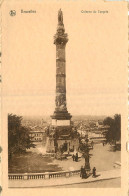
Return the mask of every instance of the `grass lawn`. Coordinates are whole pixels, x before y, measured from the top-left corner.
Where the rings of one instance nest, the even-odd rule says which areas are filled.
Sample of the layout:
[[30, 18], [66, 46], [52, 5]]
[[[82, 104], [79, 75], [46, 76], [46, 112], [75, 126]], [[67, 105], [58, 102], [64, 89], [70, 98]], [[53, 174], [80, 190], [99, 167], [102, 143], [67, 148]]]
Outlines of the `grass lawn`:
[[27, 152], [23, 154], [16, 154], [12, 156], [11, 160], [9, 160], [8, 168], [8, 172], [11, 173], [34, 173], [47, 172], [62, 171], [61, 167], [60, 167], [56, 164], [51, 164], [53, 161], [54, 160], [50, 157], [45, 157], [41, 154], [39, 154], [32, 152]]

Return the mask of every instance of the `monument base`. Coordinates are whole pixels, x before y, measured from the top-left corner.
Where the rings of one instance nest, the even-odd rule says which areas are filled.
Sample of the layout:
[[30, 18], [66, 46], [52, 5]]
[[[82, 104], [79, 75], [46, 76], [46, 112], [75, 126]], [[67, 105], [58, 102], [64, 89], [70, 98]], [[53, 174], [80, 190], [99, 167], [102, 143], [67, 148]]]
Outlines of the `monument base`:
[[71, 124], [71, 120], [62, 120], [52, 119], [52, 126], [70, 126]]
[[77, 138], [72, 138], [74, 139], [70, 138], [60, 138], [56, 140], [56, 147], [55, 144], [54, 146], [55, 140], [50, 138], [49, 139], [46, 152], [49, 153], [55, 153], [61, 148], [59, 147], [65, 146], [65, 152], [70, 153], [70, 152], [74, 152], [74, 151], [78, 152], [79, 146], [79, 139]]
[[52, 119], [61, 120], [69, 120], [73, 117], [72, 116], [70, 113], [69, 114], [67, 110], [65, 111], [61, 111], [55, 110], [53, 115], [51, 117]]

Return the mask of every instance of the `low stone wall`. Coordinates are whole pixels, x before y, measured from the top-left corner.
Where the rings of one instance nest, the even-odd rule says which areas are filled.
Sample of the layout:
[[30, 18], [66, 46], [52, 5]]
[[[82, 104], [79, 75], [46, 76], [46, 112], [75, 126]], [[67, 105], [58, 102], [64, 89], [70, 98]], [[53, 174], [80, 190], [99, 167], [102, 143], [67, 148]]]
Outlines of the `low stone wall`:
[[25, 180], [40, 179], [49, 179], [56, 178], [65, 177], [69, 177], [77, 175], [80, 175], [80, 170], [76, 170], [72, 171], [67, 171], [53, 172], [37, 173], [31, 173], [17, 174], [13, 174], [9, 173], [8, 175], [8, 179], [11, 180]]

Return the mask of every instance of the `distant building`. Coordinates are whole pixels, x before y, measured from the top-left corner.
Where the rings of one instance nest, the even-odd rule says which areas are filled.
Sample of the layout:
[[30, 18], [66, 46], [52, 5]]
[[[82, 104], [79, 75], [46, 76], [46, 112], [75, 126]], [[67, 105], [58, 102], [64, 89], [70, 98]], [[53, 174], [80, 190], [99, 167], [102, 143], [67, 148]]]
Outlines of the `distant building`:
[[98, 128], [103, 127], [103, 121], [99, 121], [99, 119], [96, 123], [96, 125]]
[[45, 137], [46, 137], [46, 135], [45, 128], [38, 126], [34, 126], [33, 128], [32, 126], [29, 134], [31, 138], [32, 141], [35, 142], [43, 142]]

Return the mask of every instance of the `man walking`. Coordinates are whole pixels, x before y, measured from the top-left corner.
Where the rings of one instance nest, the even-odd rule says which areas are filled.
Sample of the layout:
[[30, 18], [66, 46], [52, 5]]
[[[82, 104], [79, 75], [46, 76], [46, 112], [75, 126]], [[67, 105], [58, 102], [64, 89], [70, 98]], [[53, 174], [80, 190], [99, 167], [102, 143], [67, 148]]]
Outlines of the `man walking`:
[[93, 177], [96, 177], [96, 168], [94, 166], [93, 171]]
[[73, 157], [73, 161], [75, 161], [75, 155], [73, 153], [72, 159]]
[[80, 177], [82, 177], [83, 173], [83, 166], [81, 166], [80, 173]]

